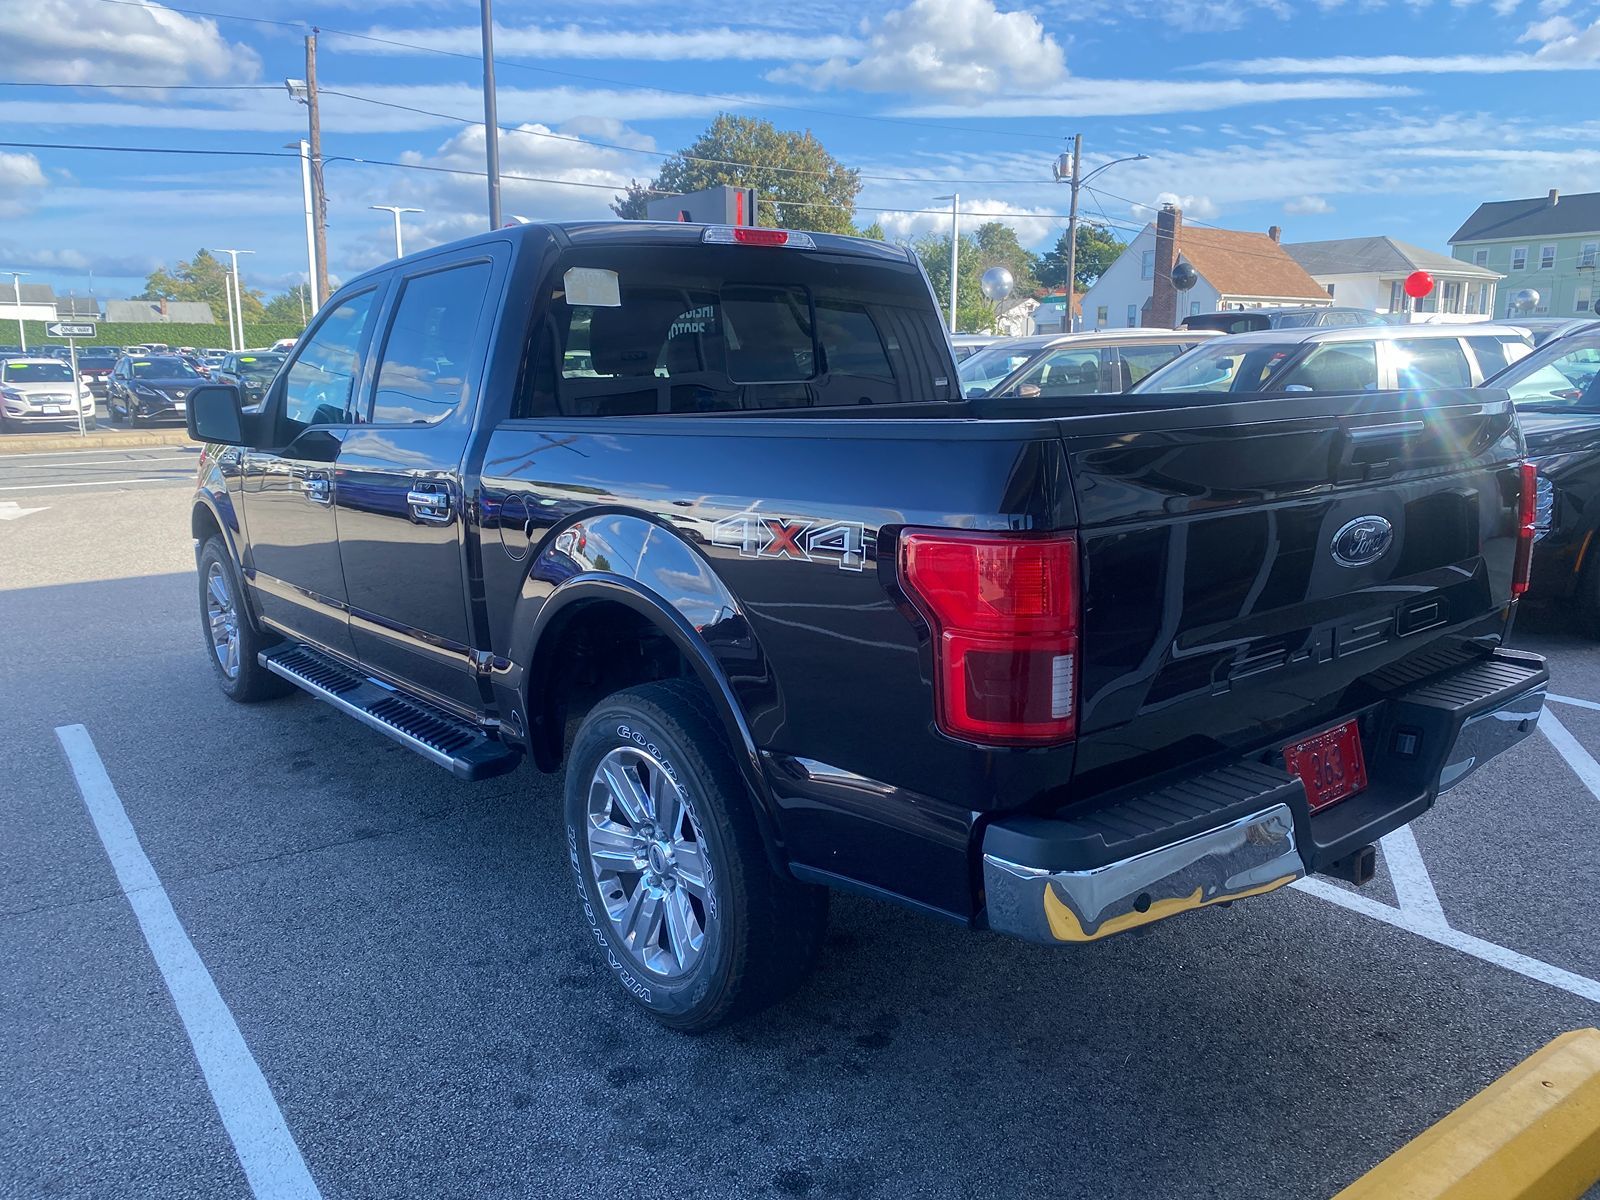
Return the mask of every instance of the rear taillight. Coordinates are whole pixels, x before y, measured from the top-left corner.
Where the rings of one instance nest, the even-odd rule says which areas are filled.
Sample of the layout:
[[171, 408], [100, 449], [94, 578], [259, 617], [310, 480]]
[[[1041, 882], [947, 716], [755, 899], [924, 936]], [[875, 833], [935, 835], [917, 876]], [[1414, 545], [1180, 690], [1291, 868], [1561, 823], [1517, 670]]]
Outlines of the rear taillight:
[[963, 740], [998, 745], [1048, 744], [1070, 740], [1075, 734], [1078, 631], [1078, 569], [1076, 540], [1069, 536], [1037, 536], [909, 530], [902, 536], [900, 562], [904, 587], [932, 628], [937, 724], [946, 734]]
[[1534, 463], [1525, 462], [1520, 465], [1520, 484], [1517, 541], [1511, 587], [1512, 598], [1517, 599], [1529, 589], [1537, 515], [1537, 468]]

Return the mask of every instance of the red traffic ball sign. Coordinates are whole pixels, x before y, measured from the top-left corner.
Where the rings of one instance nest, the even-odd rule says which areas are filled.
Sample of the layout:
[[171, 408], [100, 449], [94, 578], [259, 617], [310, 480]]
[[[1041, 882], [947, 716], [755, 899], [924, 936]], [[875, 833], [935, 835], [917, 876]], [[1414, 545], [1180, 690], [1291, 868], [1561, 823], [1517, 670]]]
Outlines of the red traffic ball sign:
[[1426, 270], [1417, 270], [1408, 275], [1404, 281], [1403, 287], [1406, 294], [1415, 299], [1423, 298], [1434, 289], [1434, 279]]

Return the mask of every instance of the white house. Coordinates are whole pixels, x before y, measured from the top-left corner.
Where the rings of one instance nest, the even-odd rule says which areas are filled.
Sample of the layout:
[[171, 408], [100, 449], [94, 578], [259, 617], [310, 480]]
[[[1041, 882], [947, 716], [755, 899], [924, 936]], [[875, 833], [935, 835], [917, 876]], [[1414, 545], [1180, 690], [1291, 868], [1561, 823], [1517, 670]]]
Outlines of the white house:
[[[1185, 316], [1222, 310], [1290, 305], [1328, 306], [1334, 301], [1280, 246], [1277, 227], [1264, 234], [1183, 225], [1181, 210], [1169, 204], [1137, 235], [1083, 297], [1083, 326], [1096, 329], [1147, 325], [1170, 328]], [[1171, 285], [1172, 266], [1178, 261], [1188, 262], [1199, 276], [1193, 288], [1180, 294]]]
[[1433, 291], [1415, 304], [1415, 313], [1482, 321], [1495, 313], [1496, 286], [1504, 276], [1483, 266], [1384, 237], [1364, 237], [1288, 244], [1283, 247], [1340, 305], [1371, 309], [1380, 313], [1406, 313], [1405, 278], [1419, 269], [1428, 272], [1436, 283]]
[[[57, 302], [51, 286], [46, 284], [13, 283], [10, 278], [0, 278], [0, 322], [15, 322], [20, 318], [26, 321], [53, 321], [57, 319]], [[18, 292], [21, 300], [20, 313], [17, 302]]]

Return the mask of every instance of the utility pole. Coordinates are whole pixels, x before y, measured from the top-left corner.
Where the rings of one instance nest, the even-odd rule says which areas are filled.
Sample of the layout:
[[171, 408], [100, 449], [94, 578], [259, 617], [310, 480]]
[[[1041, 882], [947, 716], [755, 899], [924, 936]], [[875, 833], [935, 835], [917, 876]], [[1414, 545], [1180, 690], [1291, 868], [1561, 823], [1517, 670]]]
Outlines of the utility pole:
[[13, 282], [20, 348], [25, 353], [27, 348], [20, 290], [20, 278], [30, 273], [24, 272], [11, 271]]
[[1076, 293], [1076, 236], [1077, 232], [1079, 196], [1081, 185], [1081, 166], [1082, 134], [1074, 134], [1071, 169], [1071, 193], [1068, 228], [1068, 286], [1066, 328], [1070, 331], [1076, 330], [1076, 319], [1073, 312]]
[[1105, 163], [1084, 175], [1081, 168], [1082, 148], [1082, 134], [1074, 134], [1071, 156], [1064, 154], [1059, 156], [1053, 168], [1056, 181], [1070, 184], [1071, 192], [1068, 227], [1068, 300], [1066, 320], [1069, 331], [1075, 328], [1075, 319], [1072, 314], [1073, 303], [1076, 297], [1076, 271], [1078, 214], [1080, 190], [1093, 178], [1110, 167], [1124, 162], [1147, 161], [1149, 156], [1142, 154], [1115, 159]]
[[488, 178], [489, 226], [491, 230], [501, 228], [502, 222], [496, 93], [495, 88], [491, 0], [481, 0], [481, 15], [483, 58], [483, 80], [487, 174]]
[[395, 252], [395, 259], [403, 258], [403, 248], [401, 214], [408, 213], [421, 213], [425, 211], [419, 208], [412, 208], [387, 205], [370, 205], [369, 209], [390, 212], [393, 217], [393, 225]]
[[314, 245], [316, 261], [316, 295], [318, 305], [330, 295], [327, 260], [327, 209], [321, 146], [316, 67], [316, 32], [315, 28], [306, 38], [306, 103], [308, 108], [309, 144], [313, 190], [314, 224]]
[[953, 335], [957, 330], [957, 311], [958, 289], [957, 280], [959, 253], [959, 193], [947, 196], [935, 197], [936, 200], [950, 200], [952, 221], [951, 236], [949, 311], [949, 330]]

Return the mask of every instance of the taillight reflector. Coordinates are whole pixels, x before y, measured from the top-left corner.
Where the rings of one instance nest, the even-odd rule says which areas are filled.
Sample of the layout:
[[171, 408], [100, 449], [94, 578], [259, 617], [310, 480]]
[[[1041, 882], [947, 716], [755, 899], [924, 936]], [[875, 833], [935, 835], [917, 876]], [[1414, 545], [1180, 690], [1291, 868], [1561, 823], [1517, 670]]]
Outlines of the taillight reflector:
[[1051, 744], [1070, 740], [1075, 734], [1078, 633], [1078, 569], [1076, 540], [1069, 536], [1036, 536], [911, 530], [901, 537], [901, 570], [904, 587], [932, 628], [937, 722], [945, 733], [964, 740], [999, 745]]
[[702, 243], [723, 244], [735, 244], [803, 249], [815, 249], [815, 243], [808, 234], [796, 231], [748, 226], [719, 226], [707, 226], [702, 235]]
[[1537, 467], [1532, 462], [1520, 463], [1520, 483], [1517, 543], [1511, 585], [1512, 599], [1518, 598], [1528, 591], [1531, 579], [1531, 568], [1536, 529], [1537, 505]]

